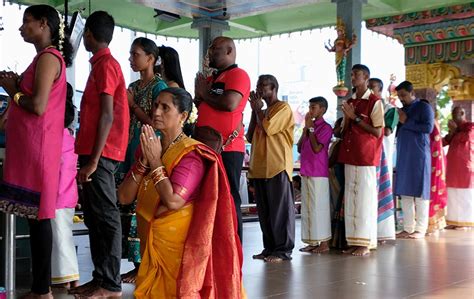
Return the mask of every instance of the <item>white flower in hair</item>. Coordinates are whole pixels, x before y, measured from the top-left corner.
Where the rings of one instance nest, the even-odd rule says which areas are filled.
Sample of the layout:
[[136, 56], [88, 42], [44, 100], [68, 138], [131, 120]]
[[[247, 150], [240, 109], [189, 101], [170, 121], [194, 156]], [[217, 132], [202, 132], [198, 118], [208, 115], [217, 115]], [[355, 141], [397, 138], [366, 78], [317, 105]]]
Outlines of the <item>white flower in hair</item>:
[[189, 124], [193, 124], [197, 121], [198, 113], [197, 107], [196, 107], [193, 102], [192, 107], [192, 109], [188, 119], [187, 122]]
[[61, 53], [62, 54], [63, 54], [62, 49], [63, 49], [63, 45], [65, 38], [65, 25], [64, 18], [59, 11], [57, 11], [59, 19], [59, 34], [58, 49]]

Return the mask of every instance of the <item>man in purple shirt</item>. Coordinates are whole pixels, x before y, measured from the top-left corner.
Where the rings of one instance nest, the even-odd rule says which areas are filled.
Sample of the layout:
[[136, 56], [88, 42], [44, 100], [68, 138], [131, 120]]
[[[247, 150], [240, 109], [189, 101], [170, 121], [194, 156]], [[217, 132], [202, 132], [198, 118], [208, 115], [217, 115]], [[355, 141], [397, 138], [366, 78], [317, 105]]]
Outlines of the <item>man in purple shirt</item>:
[[316, 97], [309, 100], [309, 111], [305, 117], [305, 126], [301, 137], [298, 143], [298, 151], [301, 155], [301, 166], [300, 173], [302, 177], [301, 190], [301, 231], [302, 241], [309, 245], [299, 250], [303, 252], [321, 253], [329, 251], [328, 241], [331, 237], [330, 208], [330, 202], [328, 158], [328, 151], [330, 142], [332, 135], [332, 128], [323, 118], [328, 106], [327, 100], [323, 97]]

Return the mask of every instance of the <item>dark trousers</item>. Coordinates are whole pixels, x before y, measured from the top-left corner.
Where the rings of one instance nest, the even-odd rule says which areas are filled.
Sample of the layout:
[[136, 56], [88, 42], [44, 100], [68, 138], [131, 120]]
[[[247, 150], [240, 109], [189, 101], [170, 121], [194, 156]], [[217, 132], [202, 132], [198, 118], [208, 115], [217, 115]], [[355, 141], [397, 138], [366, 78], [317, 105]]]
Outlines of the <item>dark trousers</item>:
[[291, 254], [294, 247], [295, 235], [295, 213], [293, 197], [293, 189], [288, 177], [287, 173], [284, 171], [270, 179], [254, 179], [254, 183], [256, 195], [256, 200], [260, 225], [262, 231], [264, 248], [262, 254], [265, 256], [275, 256], [284, 259], [291, 259]]
[[29, 220], [30, 238], [33, 283], [32, 284], [31, 291], [36, 294], [43, 295], [49, 293], [49, 289], [51, 284], [51, 265], [52, 243], [52, 237], [53, 239], [51, 223], [50, 219], [46, 219], [44, 220]]
[[243, 162], [244, 157], [244, 153], [240, 152], [222, 152], [221, 154], [223, 163], [224, 165], [229, 182], [232, 196], [233, 196], [236, 212], [238, 223], [238, 233], [241, 243], [243, 239], [242, 230], [242, 224], [241, 201], [240, 195], [239, 193], [240, 179]]
[[[96, 170], [90, 177], [92, 181], [83, 184], [83, 203], [84, 221], [89, 231], [90, 248], [92, 259], [94, 266], [93, 279], [100, 283], [100, 286], [105, 289], [116, 292], [121, 291], [121, 279], [120, 275], [121, 253], [121, 229], [120, 214], [116, 194], [116, 187], [114, 177], [119, 162], [101, 157]], [[79, 156], [79, 162], [81, 167], [85, 165], [89, 160], [89, 156]]]

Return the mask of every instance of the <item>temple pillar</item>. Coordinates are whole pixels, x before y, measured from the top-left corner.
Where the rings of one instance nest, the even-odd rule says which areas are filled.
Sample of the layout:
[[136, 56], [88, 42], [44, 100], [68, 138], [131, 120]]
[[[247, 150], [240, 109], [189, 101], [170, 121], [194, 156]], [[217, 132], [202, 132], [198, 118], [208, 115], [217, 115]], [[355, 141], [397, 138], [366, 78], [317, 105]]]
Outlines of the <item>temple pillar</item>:
[[220, 20], [216, 19], [206, 18], [195, 18], [190, 28], [197, 29], [199, 32], [199, 70], [202, 71], [202, 62], [213, 39], [219, 36], [222, 36], [224, 31], [230, 30], [230, 26], [229, 26], [227, 21]]
[[[351, 70], [353, 65], [361, 63], [361, 36], [362, 14], [362, 5], [367, 4], [367, 0], [332, 0], [330, 1], [337, 4], [337, 18], [341, 18], [345, 25], [346, 29], [346, 35], [350, 40], [354, 33], [357, 37], [357, 42], [349, 52], [347, 56], [345, 72], [345, 86], [351, 90]], [[338, 118], [343, 116], [341, 108], [342, 101], [346, 98], [338, 96], [337, 115]], [[349, 97], [351, 94], [349, 91]]]

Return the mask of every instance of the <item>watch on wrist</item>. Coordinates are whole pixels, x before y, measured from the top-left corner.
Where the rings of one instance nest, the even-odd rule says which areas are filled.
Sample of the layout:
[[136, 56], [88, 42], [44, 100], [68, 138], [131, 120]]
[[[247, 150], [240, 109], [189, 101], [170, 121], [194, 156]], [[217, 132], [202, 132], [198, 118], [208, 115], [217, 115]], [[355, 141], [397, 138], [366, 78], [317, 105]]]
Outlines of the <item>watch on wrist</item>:
[[356, 118], [354, 120], [355, 123], [357, 124], [361, 122], [363, 120], [358, 116], [356, 116]]
[[309, 127], [308, 130], [310, 133], [314, 133], [314, 127]]

